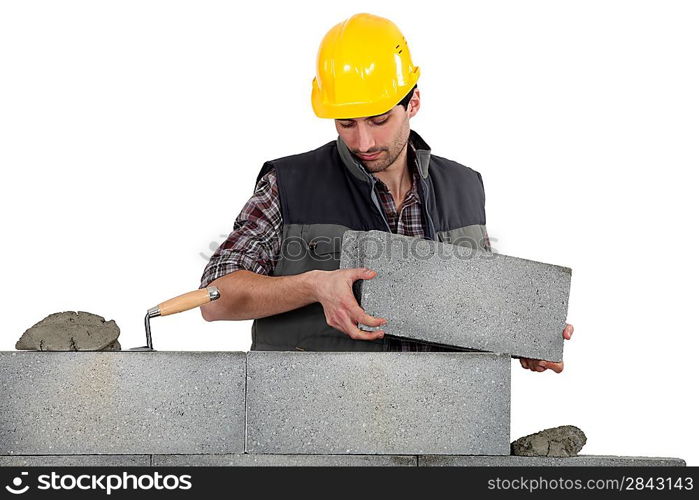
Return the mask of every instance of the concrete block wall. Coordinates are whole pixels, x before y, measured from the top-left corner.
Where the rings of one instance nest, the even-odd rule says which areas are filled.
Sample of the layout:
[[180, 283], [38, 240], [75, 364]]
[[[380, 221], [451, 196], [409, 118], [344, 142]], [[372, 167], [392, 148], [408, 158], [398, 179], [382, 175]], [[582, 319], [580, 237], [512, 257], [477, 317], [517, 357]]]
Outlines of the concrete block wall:
[[211, 455], [260, 454], [342, 454], [365, 455], [471, 454], [508, 455], [509, 451], [510, 358], [487, 353], [322, 353], [300, 352], [109, 352], [26, 352], [0, 352], [0, 455], [88, 455], [92, 454], [155, 455], [199, 454]]
[[361, 305], [369, 314], [387, 319], [386, 334], [432, 343], [560, 362], [564, 353], [562, 333], [566, 320], [572, 270], [567, 268], [499, 254], [483, 252], [466, 247], [378, 231], [346, 231], [343, 238], [340, 268], [367, 267], [379, 273], [375, 278], [359, 282], [356, 288]]
[[683, 459], [660, 457], [583, 456], [567, 458], [525, 457], [509, 456], [510, 361], [507, 356], [484, 353], [420, 353], [160, 352], [0, 352], [0, 466], [465, 466], [541, 465], [684, 466]]

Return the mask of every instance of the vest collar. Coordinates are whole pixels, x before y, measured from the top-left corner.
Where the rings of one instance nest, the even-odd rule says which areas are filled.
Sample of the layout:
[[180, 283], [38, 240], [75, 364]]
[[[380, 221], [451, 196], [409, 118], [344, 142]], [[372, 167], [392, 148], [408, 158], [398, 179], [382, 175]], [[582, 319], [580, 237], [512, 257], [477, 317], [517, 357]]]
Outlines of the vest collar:
[[[337, 137], [337, 146], [340, 157], [346, 168], [358, 179], [365, 182], [370, 182], [369, 174], [356, 156], [352, 154], [340, 136]], [[429, 166], [431, 151], [429, 146], [416, 131], [410, 130], [409, 142], [413, 145], [418, 169], [420, 174], [423, 178], [427, 178]]]

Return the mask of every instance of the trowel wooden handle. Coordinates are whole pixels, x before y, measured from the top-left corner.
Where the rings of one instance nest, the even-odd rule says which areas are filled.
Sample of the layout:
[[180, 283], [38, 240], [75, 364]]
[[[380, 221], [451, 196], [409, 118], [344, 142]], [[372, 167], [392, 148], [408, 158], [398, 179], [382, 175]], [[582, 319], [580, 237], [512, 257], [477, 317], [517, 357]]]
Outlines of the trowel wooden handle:
[[192, 291], [178, 296], [161, 303], [157, 306], [149, 311], [150, 316], [164, 316], [189, 310], [217, 299], [221, 296], [217, 286], [209, 286], [209, 287]]

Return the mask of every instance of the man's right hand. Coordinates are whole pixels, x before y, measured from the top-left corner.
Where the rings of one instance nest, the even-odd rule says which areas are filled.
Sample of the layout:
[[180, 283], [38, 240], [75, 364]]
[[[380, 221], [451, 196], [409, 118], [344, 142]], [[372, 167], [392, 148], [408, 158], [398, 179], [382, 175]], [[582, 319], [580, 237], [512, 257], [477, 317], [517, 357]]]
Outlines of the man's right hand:
[[353, 339], [358, 340], [374, 340], [383, 338], [384, 330], [368, 331], [359, 330], [357, 323], [373, 327], [383, 326], [388, 322], [384, 319], [374, 317], [368, 314], [359, 306], [352, 290], [353, 283], [360, 279], [371, 279], [376, 276], [377, 272], [364, 268], [353, 268], [331, 271], [315, 271], [313, 278], [313, 291], [315, 299], [322, 305], [326, 319], [328, 325], [343, 332]]

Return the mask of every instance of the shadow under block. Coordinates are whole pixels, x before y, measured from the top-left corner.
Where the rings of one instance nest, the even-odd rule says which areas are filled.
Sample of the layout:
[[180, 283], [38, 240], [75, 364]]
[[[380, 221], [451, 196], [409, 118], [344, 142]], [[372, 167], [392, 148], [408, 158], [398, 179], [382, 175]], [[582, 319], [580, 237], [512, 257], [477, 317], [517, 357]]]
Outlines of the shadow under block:
[[437, 466], [458, 467], [481, 467], [486, 466], [495, 467], [502, 466], [506, 467], [515, 466], [551, 466], [555, 467], [562, 466], [599, 466], [608, 467], [612, 466], [629, 467], [686, 466], [685, 461], [679, 458], [661, 457], [642, 457], [620, 456], [590, 455], [580, 455], [573, 457], [535, 457], [513, 456], [418, 456], [418, 466], [423, 467]]
[[432, 455], [425, 456], [403, 455], [328, 455], [234, 454], [184, 455], [30, 455], [0, 455], [0, 467], [67, 467], [108, 466], [123, 467], [127, 466], [184, 467], [210, 466], [219, 467], [400, 467], [504, 467], [519, 466], [550, 467], [570, 466], [635, 467], [684, 467], [687, 463], [680, 458], [584, 455], [563, 458], [545, 457], [501, 456], [466, 456]]
[[144, 455], [0, 455], [0, 466], [7, 467], [129, 467], [136, 466], [143, 467], [151, 465], [151, 456], [146, 454]]
[[288, 466], [295, 467], [314, 466], [329, 467], [372, 467], [417, 466], [417, 456], [376, 455], [288, 455], [278, 454], [274, 455], [256, 454], [236, 454], [234, 455], [153, 455], [153, 466], [173, 467], [178, 466], [222, 466], [283, 467]]

